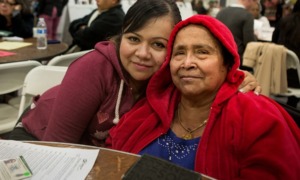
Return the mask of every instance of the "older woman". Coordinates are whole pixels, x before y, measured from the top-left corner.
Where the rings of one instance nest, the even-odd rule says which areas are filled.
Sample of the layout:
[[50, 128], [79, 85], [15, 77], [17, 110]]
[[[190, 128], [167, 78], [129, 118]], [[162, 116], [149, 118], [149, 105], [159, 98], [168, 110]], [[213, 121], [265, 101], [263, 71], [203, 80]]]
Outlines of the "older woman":
[[236, 45], [232, 35], [227, 27], [212, 17], [201, 15], [196, 15], [177, 24], [172, 32], [169, 40], [167, 60], [149, 82], [147, 90], [147, 97], [143, 99], [132, 108], [110, 132], [110, 136], [107, 140], [107, 144], [115, 149], [141, 154], [148, 153], [165, 159], [185, 167], [218, 179], [300, 179], [300, 137], [299, 130], [292, 118], [277, 103], [266, 97], [252, 93], [239, 93], [238, 88], [244, 77], [237, 69], [239, 65], [239, 58]]

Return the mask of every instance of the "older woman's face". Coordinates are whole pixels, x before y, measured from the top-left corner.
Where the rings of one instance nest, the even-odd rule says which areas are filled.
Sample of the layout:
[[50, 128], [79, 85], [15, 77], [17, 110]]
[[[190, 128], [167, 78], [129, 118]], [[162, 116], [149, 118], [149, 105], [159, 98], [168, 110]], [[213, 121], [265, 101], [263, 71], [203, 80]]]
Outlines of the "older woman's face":
[[174, 42], [173, 50], [171, 59], [170, 64], [171, 73], [173, 81], [177, 88], [181, 91], [183, 96], [194, 96], [201, 95], [199, 96], [215, 95], [217, 91], [226, 78], [227, 72], [227, 68], [223, 64], [223, 60], [220, 47], [214, 37], [209, 33], [207, 29], [198, 25], [188, 25], [179, 31]]

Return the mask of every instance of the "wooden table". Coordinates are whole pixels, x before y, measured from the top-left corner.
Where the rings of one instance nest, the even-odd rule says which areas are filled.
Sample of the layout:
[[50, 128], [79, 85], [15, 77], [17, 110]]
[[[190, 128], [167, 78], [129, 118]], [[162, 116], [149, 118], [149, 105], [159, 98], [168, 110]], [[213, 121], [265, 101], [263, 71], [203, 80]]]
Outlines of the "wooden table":
[[[61, 143], [51, 142], [31, 141], [27, 141], [27, 142], [35, 144], [42, 145], [58, 147], [78, 148], [89, 149], [100, 149], [98, 156], [92, 169], [86, 178], [86, 180], [121, 180], [122, 175], [138, 160], [139, 160], [141, 156], [139, 155], [134, 154], [115, 150], [105, 148], [101, 148], [93, 146], [89, 146], [77, 144]], [[215, 179], [205, 175], [201, 174], [202, 176], [201, 180], [215, 180]]]
[[[36, 47], [36, 38], [27, 38], [29, 39], [24, 39], [24, 42], [28, 42], [32, 43], [32, 45], [12, 50], [2, 50], [5, 51], [16, 53], [15, 55], [0, 57], [0, 63], [4, 63], [20, 61], [32, 60], [43, 61], [47, 61], [56, 56], [62, 54], [67, 51], [68, 47], [69, 46], [65, 43], [61, 42], [62, 43], [52, 44], [48, 44], [48, 45], [47, 49], [43, 50], [38, 50]], [[1, 39], [0, 42], [4, 42]]]

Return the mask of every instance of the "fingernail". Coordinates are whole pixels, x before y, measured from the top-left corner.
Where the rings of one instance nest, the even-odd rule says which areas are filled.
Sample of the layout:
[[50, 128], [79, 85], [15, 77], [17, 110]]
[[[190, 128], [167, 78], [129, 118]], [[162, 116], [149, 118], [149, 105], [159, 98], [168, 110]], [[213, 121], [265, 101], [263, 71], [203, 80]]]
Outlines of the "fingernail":
[[240, 89], [238, 90], [242, 93], [244, 93], [244, 89]]
[[254, 91], [254, 92], [258, 97], [259, 93], [259, 92]]

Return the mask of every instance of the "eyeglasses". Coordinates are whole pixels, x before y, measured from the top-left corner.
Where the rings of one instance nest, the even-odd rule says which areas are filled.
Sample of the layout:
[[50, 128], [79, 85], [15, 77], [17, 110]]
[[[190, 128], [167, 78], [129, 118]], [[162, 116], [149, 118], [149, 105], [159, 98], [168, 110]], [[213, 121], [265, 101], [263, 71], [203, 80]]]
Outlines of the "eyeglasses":
[[12, 3], [7, 1], [8, 0], [0, 0], [0, 4], [6, 4], [12, 6], [18, 4], [16, 2]]

